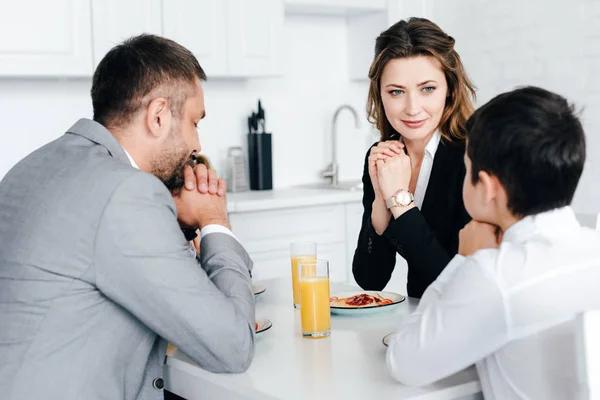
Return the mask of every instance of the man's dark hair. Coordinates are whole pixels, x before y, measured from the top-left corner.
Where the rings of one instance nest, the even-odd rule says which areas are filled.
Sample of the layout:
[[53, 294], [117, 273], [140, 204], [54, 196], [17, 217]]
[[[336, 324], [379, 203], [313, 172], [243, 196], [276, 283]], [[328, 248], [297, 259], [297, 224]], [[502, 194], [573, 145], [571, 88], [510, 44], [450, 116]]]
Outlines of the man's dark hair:
[[583, 128], [572, 106], [562, 96], [537, 87], [526, 87], [499, 95], [477, 110], [467, 122], [467, 153], [471, 161], [471, 179], [474, 185], [479, 181], [478, 175], [481, 170], [497, 177], [507, 192], [509, 210], [513, 215], [522, 217], [569, 205], [572, 200], [584, 166], [585, 158], [585, 140]]
[[153, 35], [144, 34], [126, 40], [109, 51], [99, 64], [94, 74], [91, 93], [94, 115], [94, 120], [105, 126], [117, 126], [129, 123], [142, 106], [146, 106], [152, 99], [160, 96], [168, 99], [171, 110], [176, 117], [180, 117], [181, 110], [184, 102], [195, 86], [195, 79], [206, 80], [206, 75], [193, 54], [186, 48], [171, 40]]

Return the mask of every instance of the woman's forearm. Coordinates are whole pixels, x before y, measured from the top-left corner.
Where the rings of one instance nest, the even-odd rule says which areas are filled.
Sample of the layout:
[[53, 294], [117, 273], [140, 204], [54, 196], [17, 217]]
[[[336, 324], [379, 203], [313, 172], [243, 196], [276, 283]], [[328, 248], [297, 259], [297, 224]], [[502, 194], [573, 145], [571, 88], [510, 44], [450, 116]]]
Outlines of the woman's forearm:
[[391, 216], [390, 212], [387, 208], [384, 201], [380, 198], [376, 197], [372, 204], [371, 222], [375, 231], [378, 235], [382, 235], [387, 228], [389, 224]]

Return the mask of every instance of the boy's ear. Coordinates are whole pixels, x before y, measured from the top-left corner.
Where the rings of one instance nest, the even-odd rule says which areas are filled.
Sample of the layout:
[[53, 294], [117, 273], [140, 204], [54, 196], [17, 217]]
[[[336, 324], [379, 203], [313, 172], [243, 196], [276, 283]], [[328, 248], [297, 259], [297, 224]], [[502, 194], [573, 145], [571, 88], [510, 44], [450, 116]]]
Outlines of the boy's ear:
[[502, 185], [496, 176], [488, 174], [486, 171], [479, 171], [478, 175], [479, 179], [479, 182], [482, 186], [484, 193], [484, 200], [488, 204], [497, 200], [499, 196], [504, 190]]

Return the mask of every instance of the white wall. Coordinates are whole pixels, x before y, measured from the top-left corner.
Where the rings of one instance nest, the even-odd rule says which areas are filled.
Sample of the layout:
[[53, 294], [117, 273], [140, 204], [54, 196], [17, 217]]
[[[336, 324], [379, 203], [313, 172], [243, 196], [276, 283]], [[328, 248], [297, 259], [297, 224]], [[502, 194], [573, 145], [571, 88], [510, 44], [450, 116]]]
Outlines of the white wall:
[[[347, 75], [346, 28], [344, 19], [339, 17], [286, 16], [285, 29], [284, 77], [233, 81], [209, 81], [205, 85], [208, 118], [199, 125], [204, 151], [215, 162], [221, 174], [227, 147], [245, 143], [245, 118], [260, 96], [266, 109], [268, 129], [274, 133], [274, 186], [281, 187], [319, 181], [318, 173], [329, 161], [329, 145], [331, 118], [336, 107], [343, 103], [350, 103], [358, 110], [363, 120], [362, 130], [356, 131], [349, 113], [342, 112], [339, 125], [341, 174], [343, 179], [358, 179], [361, 174], [364, 152], [374, 139], [365, 118], [367, 82], [350, 82]], [[524, 84], [538, 85], [565, 95], [581, 109], [588, 140], [588, 161], [575, 200], [576, 211], [593, 213], [600, 211], [600, 187], [594, 178], [600, 175], [600, 112], [596, 111], [600, 104], [600, 2], [593, 0], [419, 0], [400, 0], [404, 4], [402, 17], [410, 17], [421, 10], [457, 40], [457, 48], [477, 87], [480, 105], [499, 93]], [[89, 95], [90, 81], [0, 80], [0, 178], [18, 160], [40, 145], [60, 135], [79, 117], [92, 115]]]
[[[339, 117], [338, 148], [342, 179], [359, 179], [362, 173], [363, 158], [369, 144], [374, 141], [365, 113], [367, 83], [350, 83], [347, 76], [346, 37], [346, 21], [340, 17], [287, 16], [285, 22], [284, 76], [279, 78], [240, 80], [211, 80], [209, 70], [209, 81], [205, 83], [207, 118], [198, 126], [204, 151], [216, 165], [221, 175], [225, 175], [224, 162], [228, 146], [245, 145], [246, 117], [256, 106], [257, 99], [261, 98], [267, 116], [267, 130], [273, 132], [274, 184], [278, 188], [319, 181], [319, 172], [329, 162], [330, 150], [331, 119], [337, 106], [346, 102], [356, 108], [362, 120], [362, 128], [356, 131], [351, 114], [345, 111]], [[0, 80], [0, 178], [20, 159], [38, 147], [62, 134], [78, 119], [92, 116], [90, 93], [91, 79], [65, 81], [53, 80]]]
[[457, 40], [456, 47], [478, 89], [478, 104], [482, 105], [497, 94], [524, 85], [537, 85], [564, 95], [583, 111], [582, 116], [587, 137], [587, 162], [574, 203], [575, 208], [581, 212], [600, 212], [600, 185], [597, 180], [600, 175], [600, 88], [600, 2], [595, 0], [426, 0], [426, 15]]

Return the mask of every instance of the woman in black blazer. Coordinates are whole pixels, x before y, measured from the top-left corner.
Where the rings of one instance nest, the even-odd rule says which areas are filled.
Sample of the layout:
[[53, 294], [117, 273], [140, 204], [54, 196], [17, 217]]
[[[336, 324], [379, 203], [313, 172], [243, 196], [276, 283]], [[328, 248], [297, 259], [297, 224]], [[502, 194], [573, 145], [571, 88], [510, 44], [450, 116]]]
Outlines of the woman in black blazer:
[[412, 18], [407, 21], [400, 21], [381, 34], [376, 40], [375, 57], [369, 73], [370, 83], [368, 106], [369, 120], [374, 122], [381, 133], [381, 140], [372, 146], [366, 156], [363, 177], [364, 192], [363, 199], [364, 215], [353, 262], [353, 273], [356, 281], [364, 290], [382, 290], [389, 281], [395, 266], [396, 252], [406, 259], [408, 266], [408, 296], [420, 297], [458, 251], [458, 233], [470, 219], [463, 205], [462, 188], [465, 172], [463, 160], [464, 153], [465, 123], [473, 111], [474, 89], [454, 48], [454, 39], [446, 34], [435, 24], [425, 19]]

